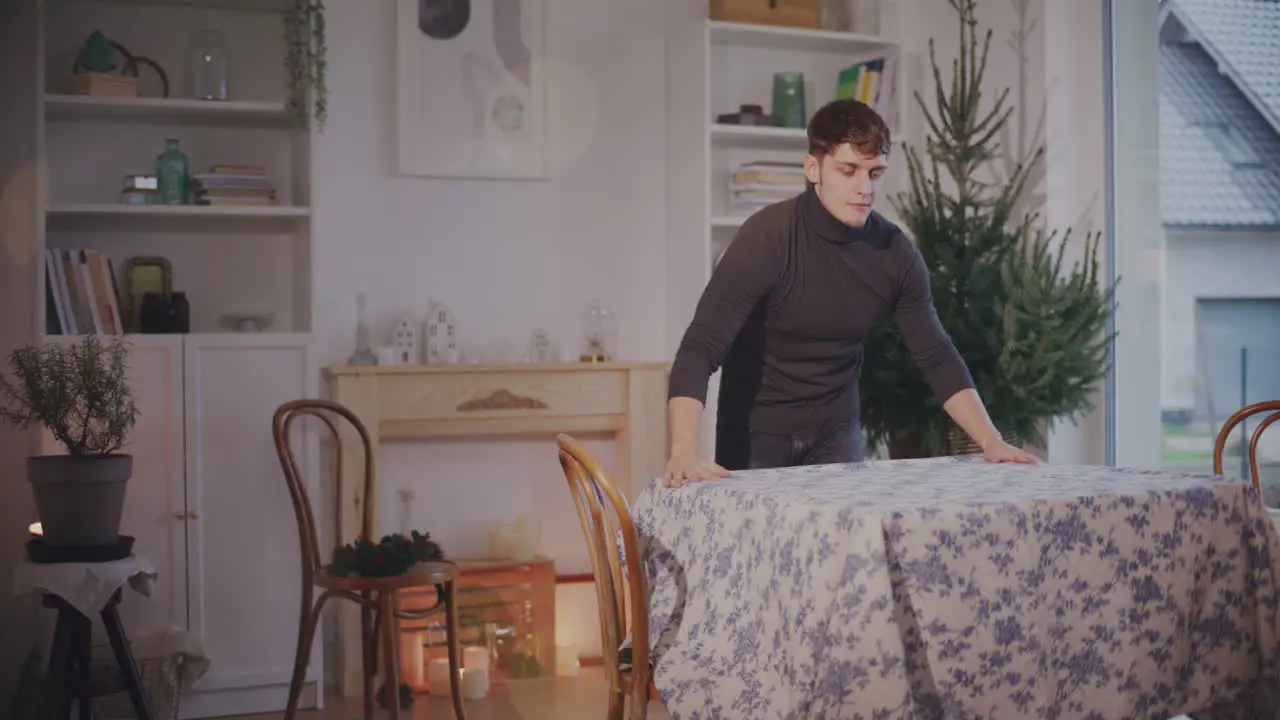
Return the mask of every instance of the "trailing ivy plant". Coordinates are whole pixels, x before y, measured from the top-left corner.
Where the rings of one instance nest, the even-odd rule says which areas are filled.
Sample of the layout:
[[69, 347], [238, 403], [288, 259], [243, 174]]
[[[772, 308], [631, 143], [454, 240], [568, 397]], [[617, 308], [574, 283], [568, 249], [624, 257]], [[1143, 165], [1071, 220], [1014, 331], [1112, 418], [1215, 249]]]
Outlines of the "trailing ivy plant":
[[299, 120], [305, 121], [310, 112], [319, 128], [323, 128], [327, 113], [327, 54], [325, 9], [323, 0], [293, 0], [284, 17], [285, 39], [285, 62], [289, 80], [288, 112]]
[[49, 343], [22, 347], [14, 351], [8, 359], [14, 380], [0, 376], [0, 417], [21, 429], [41, 425], [74, 456], [99, 456], [114, 453], [125, 445], [128, 434], [135, 424], [138, 413], [127, 378], [127, 344], [118, 337], [105, 344], [95, 335], [88, 335], [78, 344]]

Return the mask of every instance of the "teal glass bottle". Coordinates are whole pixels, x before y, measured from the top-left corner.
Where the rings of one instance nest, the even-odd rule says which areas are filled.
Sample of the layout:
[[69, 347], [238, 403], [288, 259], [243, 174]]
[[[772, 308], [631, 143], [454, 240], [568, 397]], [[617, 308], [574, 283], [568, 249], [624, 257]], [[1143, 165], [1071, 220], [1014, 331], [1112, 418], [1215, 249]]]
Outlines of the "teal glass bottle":
[[165, 150], [158, 157], [155, 165], [161, 204], [181, 205], [189, 203], [189, 165], [187, 157], [179, 148], [178, 139], [167, 139]]

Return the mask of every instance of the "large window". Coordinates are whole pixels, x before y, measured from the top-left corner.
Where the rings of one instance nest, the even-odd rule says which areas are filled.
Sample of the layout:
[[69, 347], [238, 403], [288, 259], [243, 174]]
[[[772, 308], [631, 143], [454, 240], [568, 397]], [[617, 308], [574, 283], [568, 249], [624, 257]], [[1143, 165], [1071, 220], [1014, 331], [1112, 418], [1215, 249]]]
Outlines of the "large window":
[[[1117, 322], [1116, 366], [1111, 395], [1113, 449], [1116, 462], [1195, 472], [1210, 471], [1214, 440], [1224, 421], [1243, 405], [1263, 400], [1280, 400], [1280, 78], [1280, 3], [1251, 0], [1153, 0], [1149, 3], [1110, 0], [1108, 8], [1110, 24], [1112, 249], [1115, 269], [1122, 277]], [[1280, 506], [1280, 427], [1260, 447], [1258, 456], [1269, 506]], [[1237, 431], [1228, 446], [1226, 472], [1243, 477], [1242, 432]], [[1149, 431], [1158, 416], [1157, 436]]]

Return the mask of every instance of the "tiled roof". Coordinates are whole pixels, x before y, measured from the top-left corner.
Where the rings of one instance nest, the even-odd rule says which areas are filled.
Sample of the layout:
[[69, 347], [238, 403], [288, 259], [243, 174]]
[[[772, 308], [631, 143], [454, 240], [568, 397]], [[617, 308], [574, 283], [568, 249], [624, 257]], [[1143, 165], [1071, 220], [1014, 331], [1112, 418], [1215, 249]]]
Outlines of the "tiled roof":
[[[1165, 226], [1260, 227], [1280, 227], [1280, 136], [1232, 82], [1218, 73], [1218, 64], [1200, 44], [1162, 44], [1160, 107], [1160, 171], [1161, 219]], [[1228, 0], [1239, 5], [1246, 0]], [[1272, 0], [1247, 0], [1251, 2], [1268, 2]]]
[[1169, 0], [1173, 10], [1195, 37], [1208, 46], [1210, 53], [1236, 81], [1246, 88], [1275, 127], [1280, 130], [1280, 13], [1280, 0]]

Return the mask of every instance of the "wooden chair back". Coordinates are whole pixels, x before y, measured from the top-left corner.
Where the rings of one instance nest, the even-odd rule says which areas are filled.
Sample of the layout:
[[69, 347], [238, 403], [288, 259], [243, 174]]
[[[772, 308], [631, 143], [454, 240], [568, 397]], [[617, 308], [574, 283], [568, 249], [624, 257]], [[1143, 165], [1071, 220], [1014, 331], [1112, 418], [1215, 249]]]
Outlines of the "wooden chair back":
[[[632, 673], [642, 687], [624, 687], [620, 668], [619, 649], [628, 632], [631, 636], [632, 668], [647, 668], [650, 661], [649, 625], [646, 576], [640, 553], [638, 537], [629, 505], [597, 460], [572, 437], [561, 433], [557, 438], [560, 460], [588, 546], [594, 574], [601, 625], [603, 664], [611, 692], [627, 691], [648, 698], [648, 672]], [[616, 538], [621, 535], [626, 562], [623, 569]]]
[[1280, 419], [1280, 400], [1259, 402], [1245, 407], [1231, 416], [1221, 428], [1216, 438], [1213, 459], [1213, 472], [1218, 475], [1224, 474], [1224, 451], [1230, 435], [1238, 425], [1254, 415], [1268, 412], [1272, 413], [1261, 421], [1251, 434], [1248, 446], [1248, 453], [1251, 481], [1256, 490], [1261, 491], [1257, 449], [1259, 441], [1264, 431], [1273, 423]]
[[[318, 541], [318, 530], [306, 483], [300, 471], [291, 441], [291, 430], [294, 422], [300, 418], [309, 416], [320, 419], [332, 434], [334, 451], [335, 497], [343, 498], [342, 473], [344, 449], [338, 422], [345, 422], [352, 426], [363, 443], [364, 463], [363, 498], [370, 498], [373, 491], [374, 475], [374, 460], [370, 435], [366, 427], [354, 413], [338, 403], [320, 399], [299, 399], [284, 403], [275, 410], [272, 423], [274, 443], [289, 490], [299, 531], [304, 581], [309, 585], [315, 573], [325, 565], [325, 558], [321, 556]], [[372, 502], [363, 503], [360, 533], [360, 538], [368, 538], [373, 527]], [[335, 502], [334, 528], [339, 526], [341, 507]]]

